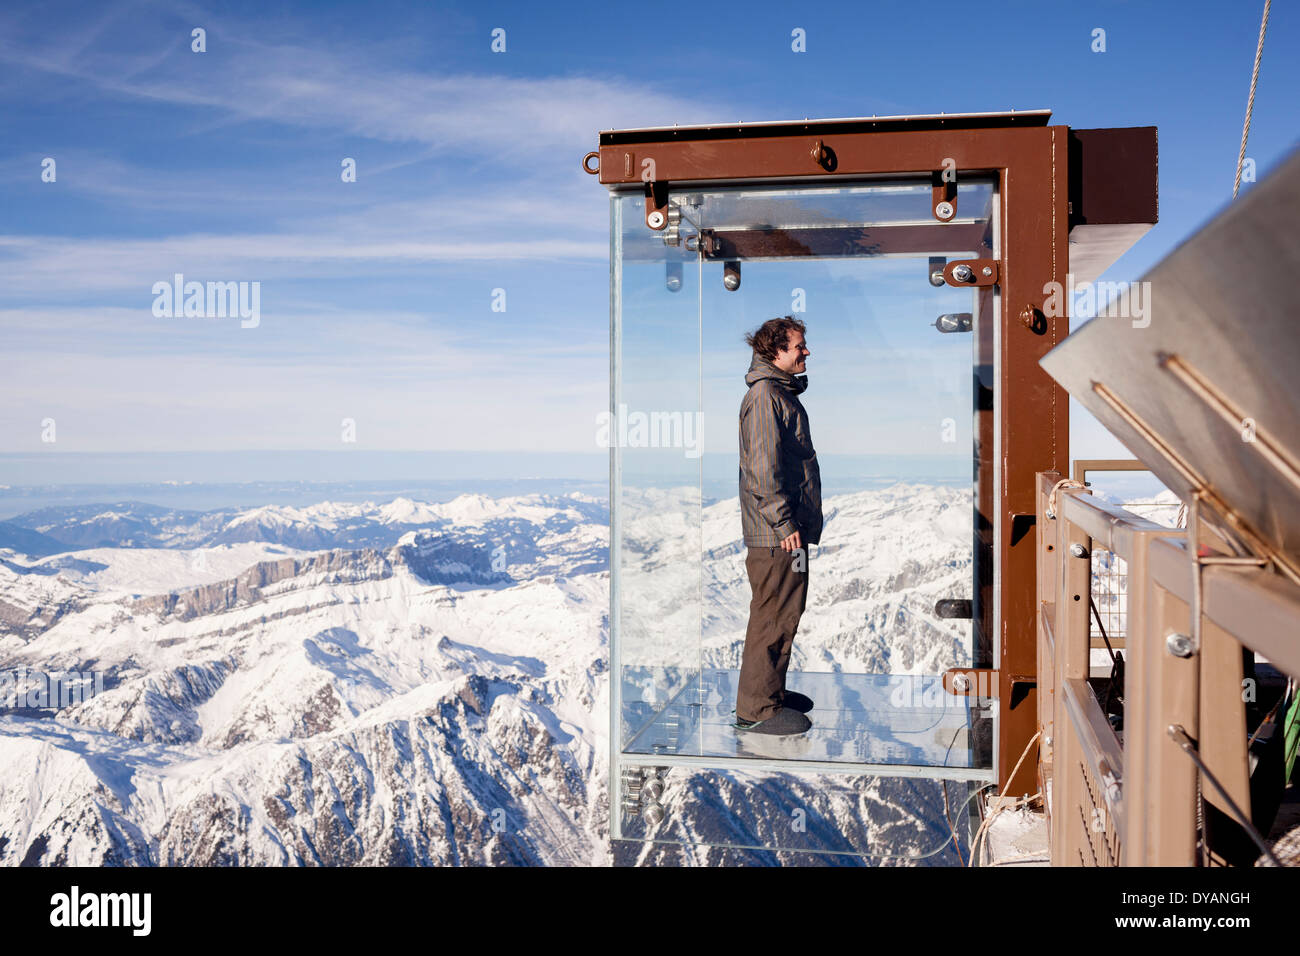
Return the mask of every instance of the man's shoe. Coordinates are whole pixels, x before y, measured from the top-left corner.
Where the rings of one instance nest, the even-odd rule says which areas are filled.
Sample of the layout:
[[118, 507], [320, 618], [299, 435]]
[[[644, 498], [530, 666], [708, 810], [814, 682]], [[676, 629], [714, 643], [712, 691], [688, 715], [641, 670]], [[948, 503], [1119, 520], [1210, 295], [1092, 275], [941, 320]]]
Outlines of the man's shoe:
[[784, 707], [771, 717], [758, 721], [746, 721], [738, 716], [733, 726], [738, 730], [759, 734], [778, 736], [787, 736], [803, 734], [812, 728], [811, 721], [804, 715], [787, 707]]
[[800, 693], [786, 690], [784, 694], [783, 705], [804, 715], [813, 709], [814, 703], [812, 699]]

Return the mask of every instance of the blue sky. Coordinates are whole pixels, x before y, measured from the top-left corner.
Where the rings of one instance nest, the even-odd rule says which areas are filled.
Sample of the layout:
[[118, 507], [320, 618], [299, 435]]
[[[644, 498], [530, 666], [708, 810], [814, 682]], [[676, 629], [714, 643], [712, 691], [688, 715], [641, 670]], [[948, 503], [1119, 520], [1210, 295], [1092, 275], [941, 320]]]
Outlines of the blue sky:
[[[975, 17], [969, 4], [751, 4], [731, 15], [693, 3], [620, 4], [170, 3], [7, 4], [0, 14], [0, 327], [5, 346], [0, 402], [0, 453], [236, 451], [332, 448], [593, 453], [595, 416], [608, 405], [608, 194], [578, 167], [601, 128], [743, 120], [1051, 108], [1054, 121], [1076, 127], [1154, 125], [1160, 128], [1160, 223], [1104, 277], [1133, 281], [1229, 200], [1262, 2], [1041, 2], [986, 4]], [[1300, 83], [1300, 15], [1291, 4], [1273, 5], [1248, 153], [1264, 173], [1295, 144]], [[154, 317], [152, 284], [180, 272], [188, 279], [261, 282], [261, 322]], [[1123, 454], [1075, 406], [1077, 456]], [[790, 51], [793, 28], [807, 31], [807, 53]], [[192, 28], [206, 29], [206, 53], [191, 52]], [[340, 181], [343, 158], [356, 160], [357, 182]], [[1106, 53], [1089, 50], [1095, 27], [1106, 29]], [[341, 444], [342, 419], [355, 421], [356, 443]], [[492, 29], [506, 30], [506, 52], [491, 52]], [[44, 158], [56, 160], [57, 181], [40, 181]], [[54, 419], [58, 441], [42, 443], [43, 420]], [[493, 289], [505, 289], [505, 312], [492, 311]]]

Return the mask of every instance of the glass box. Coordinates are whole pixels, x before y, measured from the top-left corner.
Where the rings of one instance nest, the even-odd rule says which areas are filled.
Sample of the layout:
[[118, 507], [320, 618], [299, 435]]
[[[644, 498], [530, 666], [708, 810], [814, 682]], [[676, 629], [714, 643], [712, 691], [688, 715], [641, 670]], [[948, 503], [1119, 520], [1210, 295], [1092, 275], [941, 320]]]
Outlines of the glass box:
[[[611, 835], [614, 840], [855, 855], [883, 862], [956, 863], [969, 844], [972, 794], [995, 779], [996, 692], [955, 695], [940, 680], [952, 668], [995, 668], [991, 488], [980, 489], [996, 445], [993, 395], [999, 332], [998, 286], [955, 287], [942, 280], [946, 263], [1000, 255], [997, 178], [962, 175], [953, 219], [936, 221], [929, 177], [669, 189], [666, 229], [648, 228], [642, 190], [611, 192]], [[795, 640], [787, 686], [814, 698], [813, 729], [799, 738], [766, 738], [731, 727], [750, 597], [738, 497], [738, 413], [752, 354], [743, 334], [782, 314], [806, 322], [808, 389], [803, 394], [822, 476], [824, 532], [808, 551], [809, 597]]]

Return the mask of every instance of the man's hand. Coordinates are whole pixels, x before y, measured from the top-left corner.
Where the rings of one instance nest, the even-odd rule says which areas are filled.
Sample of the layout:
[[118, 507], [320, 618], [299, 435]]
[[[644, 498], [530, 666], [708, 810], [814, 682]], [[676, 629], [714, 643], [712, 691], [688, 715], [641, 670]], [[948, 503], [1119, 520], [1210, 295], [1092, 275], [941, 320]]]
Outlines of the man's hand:
[[787, 552], [792, 552], [802, 547], [800, 532], [797, 530], [781, 541], [781, 548]]

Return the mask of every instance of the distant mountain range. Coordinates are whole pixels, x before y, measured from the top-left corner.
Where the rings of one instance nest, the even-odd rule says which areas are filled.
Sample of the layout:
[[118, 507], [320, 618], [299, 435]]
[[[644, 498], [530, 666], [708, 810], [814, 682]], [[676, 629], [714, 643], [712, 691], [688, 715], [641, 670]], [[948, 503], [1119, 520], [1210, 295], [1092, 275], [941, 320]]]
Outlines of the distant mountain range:
[[[0, 676], [18, 673], [29, 690], [37, 672], [99, 673], [103, 691], [58, 709], [36, 695], [0, 712], [0, 863], [40, 865], [600, 864], [794, 860], [790, 853], [652, 844], [608, 844], [609, 505], [593, 495], [534, 495], [495, 498], [468, 494], [438, 505], [413, 500], [186, 512], [129, 501], [32, 511], [0, 526]], [[918, 484], [828, 497], [826, 532], [793, 665], [795, 669], [928, 673], [963, 662], [962, 623], [934, 618], [934, 599], [959, 593], [969, 576], [969, 492]], [[835, 847], [852, 831], [860, 844], [920, 865], [957, 862], [947, 842], [944, 795], [937, 782], [780, 776], [766, 782], [723, 771], [703, 777], [674, 770], [664, 799], [677, 830], [705, 842], [738, 842], [717, 829], [728, 819], [763, 841], [776, 842], [795, 801], [817, 821], [803, 845]], [[701, 546], [710, 599], [701, 655], [707, 666], [736, 666], [748, 600], [737, 499], [707, 506], [693, 537], [673, 532], [685, 499], [670, 494], [629, 517], [628, 571], [698, 566]], [[681, 613], [668, 583], [661, 608], [643, 608], [651, 624]], [[628, 623], [627, 647], [655, 636]], [[854, 857], [824, 857], [819, 862], [861, 863]]]

